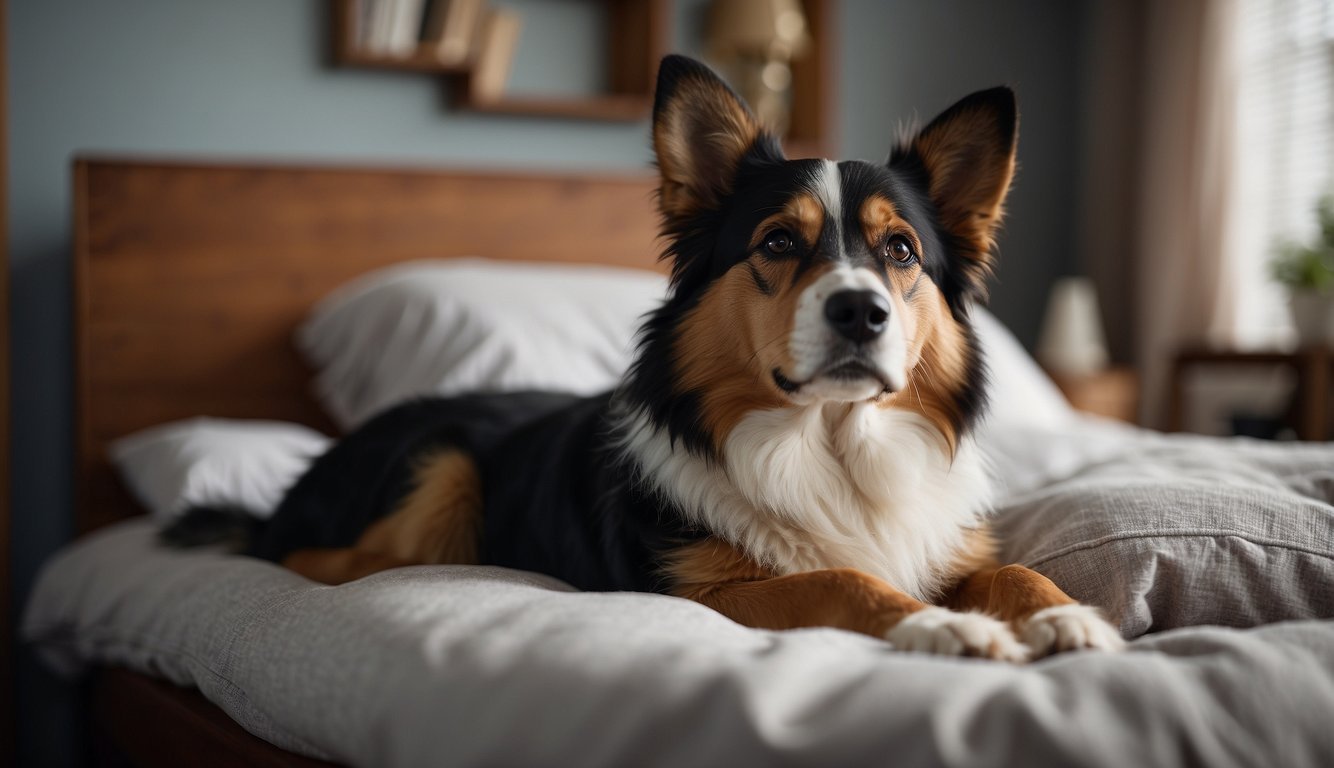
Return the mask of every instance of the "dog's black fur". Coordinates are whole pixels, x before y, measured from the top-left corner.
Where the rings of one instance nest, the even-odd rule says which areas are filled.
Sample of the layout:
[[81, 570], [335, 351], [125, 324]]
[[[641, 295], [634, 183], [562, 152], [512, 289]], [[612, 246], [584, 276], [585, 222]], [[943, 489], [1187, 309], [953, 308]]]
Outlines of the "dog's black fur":
[[[748, 254], [747, 242], [758, 222], [797, 192], [820, 160], [786, 160], [775, 138], [762, 133], [741, 160], [724, 205], [682, 218], [664, 216], [665, 257], [672, 265], [670, 298], [646, 319], [636, 360], [620, 391], [590, 398], [536, 392], [422, 400], [393, 408], [342, 439], [291, 488], [270, 520], [262, 526], [226, 525], [236, 514], [198, 509], [162, 533], [170, 544], [194, 544], [228, 528], [230, 538], [252, 537], [244, 552], [278, 563], [297, 549], [351, 547], [370, 524], [392, 512], [411, 490], [419, 459], [449, 445], [468, 453], [480, 471], [483, 505], [480, 562], [552, 574], [583, 590], [667, 590], [660, 568], [662, 553], [710, 534], [689, 525], [673, 504], [642, 481], [641, 472], [619, 449], [612, 408], [642, 412], [682, 448], [712, 463], [719, 447], [702, 425], [698, 391], [679, 389], [673, 364], [678, 325], [714, 282]], [[875, 192], [895, 201], [901, 215], [922, 235], [924, 251], [940, 255], [923, 264], [926, 275], [940, 287], [957, 319], [965, 319], [968, 303], [982, 290], [974, 265], [937, 223], [924, 164], [911, 145], [904, 145], [884, 166], [852, 161], [840, 164], [846, 196], [857, 199]], [[956, 431], [966, 432], [984, 407], [984, 365], [966, 321], [967, 371], [957, 397]], [[662, 62], [655, 110], [661, 111], [683, 79], [713, 75], [698, 62], [673, 55]], [[971, 96], [999, 112], [1001, 128], [1014, 122], [1013, 95], [1003, 88]], [[895, 268], [867, 251], [866, 244], [851, 237], [841, 246], [856, 262], [882, 272]], [[802, 260], [798, 275], [840, 244], [826, 243], [782, 257]], [[845, 231], [856, 233], [855, 209], [849, 205]], [[1002, 130], [995, 139], [1007, 146], [1015, 136]], [[757, 273], [757, 289], [767, 288]]]

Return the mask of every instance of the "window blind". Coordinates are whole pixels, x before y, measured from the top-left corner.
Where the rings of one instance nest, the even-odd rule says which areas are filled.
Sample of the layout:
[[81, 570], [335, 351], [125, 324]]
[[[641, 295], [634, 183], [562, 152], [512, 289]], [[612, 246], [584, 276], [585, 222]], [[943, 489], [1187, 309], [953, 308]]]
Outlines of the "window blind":
[[1237, 322], [1235, 334], [1243, 346], [1264, 346], [1293, 340], [1284, 291], [1269, 278], [1269, 263], [1285, 242], [1306, 242], [1316, 234], [1315, 208], [1322, 195], [1334, 193], [1334, 0], [1237, 0], [1235, 53], [1236, 115], [1234, 238], [1232, 253]]

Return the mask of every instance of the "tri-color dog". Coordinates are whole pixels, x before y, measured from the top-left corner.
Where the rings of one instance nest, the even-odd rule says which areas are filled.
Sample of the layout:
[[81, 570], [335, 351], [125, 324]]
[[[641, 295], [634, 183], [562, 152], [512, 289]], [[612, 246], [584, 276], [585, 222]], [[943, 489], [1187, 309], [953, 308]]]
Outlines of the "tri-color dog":
[[[984, 297], [996, 232], [1015, 164], [1017, 118], [1013, 92], [1000, 87], [967, 96], [897, 148], [886, 164], [785, 159], [776, 139], [759, 126], [743, 102], [708, 67], [676, 55], [661, 62], [652, 134], [661, 179], [658, 200], [671, 271], [671, 294], [642, 326], [636, 362], [615, 391], [593, 399], [542, 393], [494, 394], [412, 402], [375, 418], [316, 461], [245, 548], [319, 581], [337, 584], [406, 564], [485, 563], [544, 572], [584, 589], [657, 591], [690, 598], [754, 628], [840, 627], [887, 639], [901, 649], [1018, 660], [1074, 648], [1118, 648], [1121, 638], [1104, 620], [1031, 569], [998, 563], [987, 525], [989, 474], [970, 434], [985, 405], [983, 361], [968, 320], [970, 305]], [[220, 517], [200, 509], [164, 533], [170, 542], [198, 541]]]

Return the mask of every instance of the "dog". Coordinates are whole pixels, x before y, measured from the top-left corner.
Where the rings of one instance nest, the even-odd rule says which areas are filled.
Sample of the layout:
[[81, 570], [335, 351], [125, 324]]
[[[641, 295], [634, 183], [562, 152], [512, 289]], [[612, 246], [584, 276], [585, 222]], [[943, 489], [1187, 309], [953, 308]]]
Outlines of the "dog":
[[[966, 96], [898, 146], [885, 164], [787, 158], [741, 100], [707, 65], [670, 55], [660, 63], [651, 132], [660, 182], [657, 198], [670, 273], [669, 297], [644, 320], [633, 365], [614, 392], [591, 398], [532, 392], [417, 400], [389, 410], [339, 441], [296, 482], [267, 523], [246, 523], [244, 551], [325, 583], [339, 584], [404, 564], [485, 563], [547, 573], [582, 589], [663, 592], [697, 601], [743, 624], [758, 628], [837, 627], [888, 640], [898, 649], [1021, 661], [1071, 649], [1118, 649], [1122, 638], [1103, 618], [1027, 567], [1000, 564], [986, 521], [991, 479], [971, 432], [985, 409], [985, 365], [969, 321], [970, 306], [985, 299], [1002, 208], [1015, 168], [1017, 113], [1014, 93], [1004, 86]], [[197, 509], [162, 534], [170, 544], [199, 543], [241, 523], [234, 511]]]

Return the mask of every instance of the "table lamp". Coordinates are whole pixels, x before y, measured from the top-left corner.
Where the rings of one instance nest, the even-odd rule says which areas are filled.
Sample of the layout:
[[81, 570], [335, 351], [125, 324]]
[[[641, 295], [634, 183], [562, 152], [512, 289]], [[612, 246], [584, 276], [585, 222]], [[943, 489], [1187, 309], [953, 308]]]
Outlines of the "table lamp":
[[709, 11], [707, 39], [714, 59], [747, 102], [763, 125], [781, 136], [786, 133], [790, 120], [791, 87], [792, 79], [790, 63], [809, 48], [811, 42], [804, 13], [798, 0], [714, 0]]

